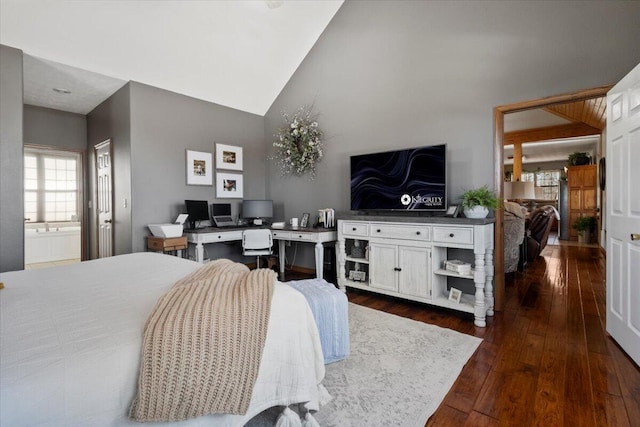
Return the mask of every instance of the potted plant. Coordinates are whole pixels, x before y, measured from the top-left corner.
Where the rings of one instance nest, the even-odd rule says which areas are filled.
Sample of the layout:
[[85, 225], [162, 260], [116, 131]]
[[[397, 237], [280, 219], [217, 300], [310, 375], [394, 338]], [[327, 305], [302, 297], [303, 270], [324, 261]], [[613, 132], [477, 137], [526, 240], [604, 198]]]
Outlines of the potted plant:
[[575, 221], [572, 226], [572, 227], [578, 231], [578, 241], [581, 243], [590, 243], [591, 239], [591, 233], [595, 230], [597, 222], [595, 217], [591, 216], [579, 216]]
[[584, 152], [574, 152], [568, 156], [568, 163], [570, 166], [574, 166], [585, 165], [590, 164], [591, 158], [588, 153]]
[[490, 208], [494, 209], [498, 207], [499, 203], [493, 192], [489, 190], [486, 185], [482, 187], [465, 191], [461, 196], [463, 211], [467, 218], [483, 218], [487, 217]]

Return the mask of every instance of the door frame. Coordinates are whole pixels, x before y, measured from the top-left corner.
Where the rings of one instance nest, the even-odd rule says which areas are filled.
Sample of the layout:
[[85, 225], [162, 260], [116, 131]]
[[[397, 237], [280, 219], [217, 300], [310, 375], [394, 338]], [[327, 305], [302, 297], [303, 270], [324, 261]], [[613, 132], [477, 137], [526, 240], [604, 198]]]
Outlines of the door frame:
[[[497, 198], [503, 200], [504, 184], [504, 161], [503, 157], [504, 129], [504, 118], [505, 114], [540, 108], [556, 104], [585, 100], [605, 96], [614, 85], [608, 85], [589, 89], [510, 104], [494, 107], [494, 186]], [[504, 271], [503, 212], [500, 208], [495, 213], [496, 226], [494, 232], [494, 266], [495, 270], [494, 283], [495, 310], [503, 312], [505, 303], [505, 275]]]

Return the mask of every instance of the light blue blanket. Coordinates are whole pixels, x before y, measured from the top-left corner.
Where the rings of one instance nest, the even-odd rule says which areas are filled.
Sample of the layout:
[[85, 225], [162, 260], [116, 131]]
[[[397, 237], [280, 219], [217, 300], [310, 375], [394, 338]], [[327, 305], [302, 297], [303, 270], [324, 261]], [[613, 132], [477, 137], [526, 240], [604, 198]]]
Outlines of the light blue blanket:
[[287, 283], [302, 293], [308, 301], [318, 327], [325, 365], [346, 358], [350, 353], [348, 315], [348, 301], [346, 295], [334, 286], [323, 279], [305, 279], [307, 280], [291, 281]]

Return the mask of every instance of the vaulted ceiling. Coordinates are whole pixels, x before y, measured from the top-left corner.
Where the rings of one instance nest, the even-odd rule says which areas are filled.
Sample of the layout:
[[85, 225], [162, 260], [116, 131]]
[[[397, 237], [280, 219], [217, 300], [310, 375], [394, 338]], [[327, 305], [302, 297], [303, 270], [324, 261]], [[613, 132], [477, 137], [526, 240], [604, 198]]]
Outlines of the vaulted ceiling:
[[[343, 0], [284, 1], [280, 0], [185, 1], [91, 1], [1, 0], [0, 5], [0, 43], [23, 50], [25, 57], [25, 103], [51, 108], [86, 114], [128, 81], [135, 81], [259, 115], [264, 115], [313, 46], [342, 4]], [[62, 92], [52, 92], [55, 87]]]

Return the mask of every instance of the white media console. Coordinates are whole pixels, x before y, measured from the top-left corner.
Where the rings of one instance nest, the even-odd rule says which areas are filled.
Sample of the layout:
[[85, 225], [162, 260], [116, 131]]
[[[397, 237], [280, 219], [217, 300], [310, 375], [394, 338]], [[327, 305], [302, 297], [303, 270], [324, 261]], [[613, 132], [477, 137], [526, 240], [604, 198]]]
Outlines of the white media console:
[[[343, 291], [350, 287], [403, 298], [471, 313], [475, 316], [475, 326], [486, 327], [486, 316], [493, 316], [493, 280], [494, 218], [478, 219], [440, 217], [409, 217], [362, 215], [349, 215], [338, 218], [338, 238], [336, 255], [338, 264], [338, 285]], [[444, 263], [452, 249], [459, 249], [469, 253], [474, 268], [470, 274], [461, 274], [445, 270]], [[450, 297], [449, 277], [466, 279], [475, 283], [475, 294], [463, 293], [459, 301]]]

